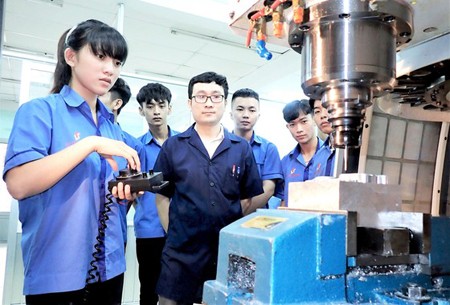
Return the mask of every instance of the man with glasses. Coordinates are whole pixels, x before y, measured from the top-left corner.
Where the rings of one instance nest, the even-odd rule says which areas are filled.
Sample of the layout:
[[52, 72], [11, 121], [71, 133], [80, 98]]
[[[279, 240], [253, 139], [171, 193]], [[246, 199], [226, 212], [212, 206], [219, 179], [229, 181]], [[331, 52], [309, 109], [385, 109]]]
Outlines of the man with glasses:
[[206, 280], [216, 279], [219, 232], [222, 228], [246, 214], [251, 204], [251, 198], [263, 193], [262, 184], [251, 148], [246, 140], [227, 131], [220, 123], [225, 111], [228, 92], [228, 84], [225, 77], [213, 72], [206, 72], [191, 78], [188, 88], [188, 101], [195, 123], [186, 131], [168, 139], [162, 147], [155, 165], [155, 171], [161, 172], [170, 185], [160, 190], [156, 197], [158, 212], [163, 226], [167, 231], [167, 240], [163, 251], [161, 273], [157, 286], [160, 305], [178, 305], [201, 303], [203, 285]]

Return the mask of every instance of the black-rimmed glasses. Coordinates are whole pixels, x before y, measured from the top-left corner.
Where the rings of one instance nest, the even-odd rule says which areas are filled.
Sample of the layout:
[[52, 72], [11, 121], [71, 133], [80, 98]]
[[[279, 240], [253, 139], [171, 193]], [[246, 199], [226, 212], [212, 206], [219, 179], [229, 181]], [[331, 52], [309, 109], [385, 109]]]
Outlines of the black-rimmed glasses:
[[211, 96], [205, 95], [196, 95], [192, 96], [192, 100], [193, 98], [195, 102], [200, 103], [202, 104], [207, 102], [208, 98], [214, 103], [220, 103], [223, 101], [224, 95], [220, 95], [217, 94], [213, 95], [209, 95]]

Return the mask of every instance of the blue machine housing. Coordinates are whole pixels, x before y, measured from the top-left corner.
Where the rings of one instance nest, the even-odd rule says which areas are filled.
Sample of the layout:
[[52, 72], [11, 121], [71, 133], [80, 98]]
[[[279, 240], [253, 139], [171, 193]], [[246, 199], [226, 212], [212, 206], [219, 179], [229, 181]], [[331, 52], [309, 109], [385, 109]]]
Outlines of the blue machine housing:
[[203, 303], [208, 304], [363, 304], [431, 304], [450, 305], [450, 218], [431, 218], [431, 253], [422, 256], [420, 261], [406, 264], [379, 265], [364, 266], [358, 263], [357, 255], [348, 255], [355, 241], [352, 236], [356, 234], [356, 227], [349, 218], [350, 214], [344, 213], [302, 212], [282, 210], [260, 210], [235, 222], [222, 229], [220, 235], [217, 279], [204, 284]]

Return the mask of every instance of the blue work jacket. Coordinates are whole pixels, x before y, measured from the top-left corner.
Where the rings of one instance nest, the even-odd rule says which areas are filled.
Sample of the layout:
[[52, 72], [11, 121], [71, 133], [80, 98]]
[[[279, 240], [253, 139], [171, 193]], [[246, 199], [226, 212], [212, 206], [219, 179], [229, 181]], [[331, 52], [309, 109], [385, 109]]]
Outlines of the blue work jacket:
[[[22, 249], [24, 268], [24, 287], [23, 291], [24, 295], [52, 293], [79, 290], [85, 286], [92, 259], [101, 216], [107, 200], [107, 182], [113, 178], [113, 171], [108, 162], [97, 153], [93, 152], [53, 186], [44, 192], [19, 201], [19, 219], [22, 225]], [[74, 91], [69, 86], [64, 86], [59, 94], [53, 94], [46, 97], [32, 100], [22, 105], [17, 111], [8, 144], [3, 177], [10, 169], [61, 151], [85, 137], [94, 135], [123, 140], [120, 131], [114, 123], [114, 117], [101, 102], [97, 102], [97, 126], [93, 120], [89, 105]], [[105, 281], [125, 272], [124, 243], [119, 205], [113, 200], [108, 217], [105, 235], [101, 238], [101, 254], [96, 263], [99, 273], [97, 280]]]

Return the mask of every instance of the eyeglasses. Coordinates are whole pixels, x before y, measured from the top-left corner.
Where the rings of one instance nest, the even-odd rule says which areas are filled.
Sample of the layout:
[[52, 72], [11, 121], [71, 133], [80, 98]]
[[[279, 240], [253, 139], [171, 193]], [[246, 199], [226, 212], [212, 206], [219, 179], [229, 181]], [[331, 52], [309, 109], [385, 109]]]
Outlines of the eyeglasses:
[[202, 104], [207, 102], [208, 98], [214, 103], [220, 103], [223, 101], [224, 95], [219, 95], [215, 94], [217, 95], [210, 95], [212, 96], [204, 95], [198, 95], [192, 96], [192, 99], [196, 100], [194, 101]]

